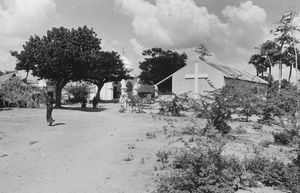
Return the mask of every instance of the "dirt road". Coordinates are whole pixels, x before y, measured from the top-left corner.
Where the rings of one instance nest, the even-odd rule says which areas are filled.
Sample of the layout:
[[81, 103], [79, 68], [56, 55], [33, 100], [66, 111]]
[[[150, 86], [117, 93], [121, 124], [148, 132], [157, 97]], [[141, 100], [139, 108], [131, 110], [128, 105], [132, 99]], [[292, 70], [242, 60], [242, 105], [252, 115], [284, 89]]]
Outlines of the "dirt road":
[[54, 110], [53, 116], [56, 121], [56, 126], [48, 127], [45, 120], [45, 109], [16, 109], [5, 111], [0, 111], [0, 193], [7, 193], [128, 193], [142, 193], [151, 190], [151, 184], [154, 173], [153, 166], [156, 160], [155, 153], [164, 146], [163, 139], [155, 139], [155, 143], [145, 137], [145, 133], [155, 129], [160, 124], [153, 121], [150, 115], [144, 115], [118, 112], [119, 106], [114, 104], [105, 104], [101, 112], [86, 112], [74, 109]]

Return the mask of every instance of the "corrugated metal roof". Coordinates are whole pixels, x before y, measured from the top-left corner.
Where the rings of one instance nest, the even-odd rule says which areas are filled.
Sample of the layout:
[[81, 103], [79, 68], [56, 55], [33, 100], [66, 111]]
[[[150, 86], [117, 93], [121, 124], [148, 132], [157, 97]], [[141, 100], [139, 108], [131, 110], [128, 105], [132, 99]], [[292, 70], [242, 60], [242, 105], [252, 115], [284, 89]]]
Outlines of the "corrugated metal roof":
[[206, 63], [223, 73], [225, 77], [235, 79], [243, 80], [247, 81], [260, 83], [263, 84], [269, 84], [266, 81], [256, 76], [251, 74], [248, 72], [240, 70], [237, 69], [229, 66], [226, 66], [218, 64], [208, 62]]

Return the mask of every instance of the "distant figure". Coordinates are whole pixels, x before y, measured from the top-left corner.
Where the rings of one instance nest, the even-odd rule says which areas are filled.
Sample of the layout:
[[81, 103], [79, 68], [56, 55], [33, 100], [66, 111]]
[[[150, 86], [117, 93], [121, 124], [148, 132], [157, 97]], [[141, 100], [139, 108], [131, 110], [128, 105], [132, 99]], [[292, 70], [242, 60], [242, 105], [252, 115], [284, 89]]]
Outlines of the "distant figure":
[[97, 108], [98, 100], [95, 95], [93, 98], [93, 102], [92, 100], [93, 104], [93, 108], [96, 109]]
[[81, 108], [86, 108], [87, 100], [88, 99], [84, 99], [82, 102]]
[[121, 95], [119, 101], [119, 102], [121, 105], [120, 113], [121, 112], [125, 112], [127, 109], [128, 96], [126, 92], [122, 94]]
[[54, 100], [53, 96], [53, 92], [48, 92], [46, 96], [46, 104], [47, 108], [46, 117], [47, 121], [49, 124], [50, 127], [55, 120], [53, 120], [52, 115]]

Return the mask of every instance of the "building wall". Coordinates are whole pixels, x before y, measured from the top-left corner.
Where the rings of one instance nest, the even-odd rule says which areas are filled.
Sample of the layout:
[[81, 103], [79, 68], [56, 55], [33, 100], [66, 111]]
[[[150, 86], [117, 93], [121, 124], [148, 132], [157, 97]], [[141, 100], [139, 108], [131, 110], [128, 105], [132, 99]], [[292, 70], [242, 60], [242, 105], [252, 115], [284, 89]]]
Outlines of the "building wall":
[[[224, 77], [223, 73], [222, 73], [204, 62], [199, 60], [197, 62], [199, 66], [198, 65], [199, 74], [206, 74], [208, 75], [208, 79], [199, 79], [199, 94], [203, 94], [207, 93], [204, 91], [211, 91], [214, 89], [210, 86], [209, 82], [213, 84], [214, 87], [219, 88], [223, 87], [225, 84]], [[185, 79], [185, 75], [188, 74], [194, 74], [195, 72], [195, 64], [193, 63], [188, 63], [186, 66], [173, 74], [172, 87], [172, 92], [176, 94], [181, 94], [189, 92], [189, 97], [194, 97], [194, 79]]]
[[[117, 98], [114, 98], [114, 88], [116, 88], [118, 93], [119, 93], [118, 96], [121, 92], [121, 84], [119, 83], [115, 84], [112, 82], [109, 82], [105, 83], [101, 89], [100, 94], [100, 99], [103, 100], [112, 100]], [[126, 84], [127, 82], [131, 82], [132, 86], [134, 87], [134, 86], [137, 82], [137, 78], [133, 78], [135, 79], [130, 79], [126, 80]], [[95, 96], [95, 95], [96, 94], [92, 95]]]
[[101, 89], [100, 94], [100, 99], [103, 100], [112, 100], [113, 98], [113, 84], [112, 82], [109, 82], [105, 83]]

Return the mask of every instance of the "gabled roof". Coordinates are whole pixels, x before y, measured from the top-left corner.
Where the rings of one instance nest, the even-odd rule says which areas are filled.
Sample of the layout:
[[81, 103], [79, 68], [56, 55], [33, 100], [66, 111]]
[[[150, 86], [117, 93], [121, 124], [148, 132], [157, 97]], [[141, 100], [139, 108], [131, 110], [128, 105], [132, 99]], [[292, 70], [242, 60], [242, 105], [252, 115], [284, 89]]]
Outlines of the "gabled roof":
[[245, 71], [239, 70], [235, 68], [228, 66], [226, 66], [218, 64], [207, 62], [205, 63], [209, 64], [212, 67], [218, 70], [223, 73], [225, 77], [233, 79], [237, 79], [247, 81], [259, 83], [264, 84], [268, 84], [268, 82], [257, 76], [251, 74]]
[[[268, 82], [257, 76], [249, 73], [245, 71], [239, 70], [235, 68], [214, 63], [208, 62], [204, 62], [222, 73], [223, 73], [226, 78], [237, 79], [247, 81], [264, 84], [268, 84]], [[182, 68], [172, 74], [168, 76], [162, 80], [155, 84], [156, 85], [158, 85], [165, 81], [171, 77], [178, 71], [182, 69]]]

